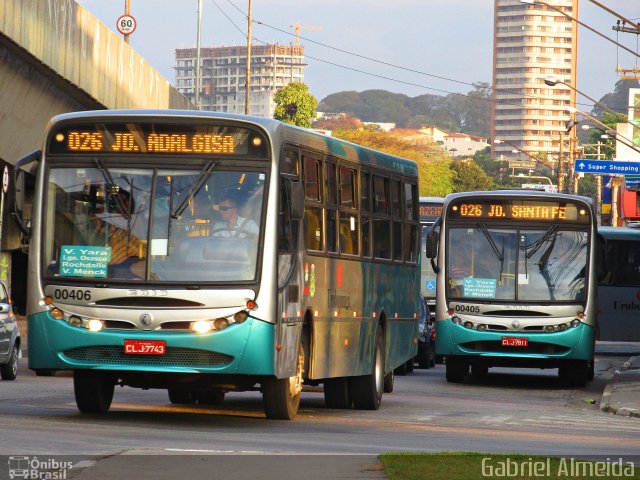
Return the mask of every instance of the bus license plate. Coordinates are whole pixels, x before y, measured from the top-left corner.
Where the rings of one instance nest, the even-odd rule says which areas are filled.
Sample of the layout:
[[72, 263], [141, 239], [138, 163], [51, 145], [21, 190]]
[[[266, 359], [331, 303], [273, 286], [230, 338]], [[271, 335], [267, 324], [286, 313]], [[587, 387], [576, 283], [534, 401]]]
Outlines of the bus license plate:
[[527, 347], [528, 345], [528, 338], [524, 337], [502, 337], [501, 341], [501, 345], [503, 346], [522, 347]]
[[124, 353], [127, 354], [152, 355], [164, 355], [166, 352], [166, 341], [148, 340], [125, 340], [124, 345]]

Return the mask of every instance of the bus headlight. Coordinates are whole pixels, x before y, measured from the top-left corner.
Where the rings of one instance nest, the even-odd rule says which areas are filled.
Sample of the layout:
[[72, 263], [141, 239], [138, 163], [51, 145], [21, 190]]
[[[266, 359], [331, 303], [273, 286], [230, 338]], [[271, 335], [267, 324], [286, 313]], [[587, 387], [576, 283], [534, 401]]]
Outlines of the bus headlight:
[[553, 333], [555, 331], [555, 327], [552, 325], [548, 325], [544, 327], [544, 331], [547, 333]]
[[87, 323], [87, 329], [93, 332], [97, 332], [103, 329], [104, 328], [104, 324], [101, 320], [97, 319], [90, 319]]
[[249, 316], [248, 312], [244, 311], [239, 311], [233, 316], [235, 323], [236, 323], [240, 324], [247, 320], [248, 316]]
[[201, 320], [199, 321], [195, 321], [191, 326], [191, 330], [195, 333], [199, 334], [203, 334], [211, 332], [214, 328], [213, 322], [209, 320]]
[[51, 316], [55, 319], [57, 320], [61, 320], [64, 318], [64, 314], [62, 310], [56, 307], [54, 307], [50, 312]]
[[473, 329], [474, 325], [471, 321], [467, 321], [465, 322], [464, 323], [464, 327], [469, 329]]
[[228, 327], [229, 325], [229, 321], [227, 318], [221, 317], [223, 318], [218, 318], [214, 320], [213, 325], [216, 331], [217, 330], [222, 330]]
[[557, 330], [559, 331], [563, 331], [567, 330], [568, 327], [567, 324], [563, 323], [557, 326]]
[[68, 322], [71, 325], [77, 327], [81, 327], [83, 323], [82, 319], [79, 316], [73, 315], [69, 317]]
[[454, 314], [451, 318], [451, 321], [455, 324], [459, 325], [462, 324], [462, 320], [459, 316], [455, 315]]
[[577, 319], [573, 319], [570, 323], [570, 326], [574, 328], [578, 327], [579, 326], [581, 322], [580, 319], [576, 318]]
[[488, 330], [487, 329], [487, 325], [485, 324], [480, 324], [477, 326], [477, 330], [482, 331]]

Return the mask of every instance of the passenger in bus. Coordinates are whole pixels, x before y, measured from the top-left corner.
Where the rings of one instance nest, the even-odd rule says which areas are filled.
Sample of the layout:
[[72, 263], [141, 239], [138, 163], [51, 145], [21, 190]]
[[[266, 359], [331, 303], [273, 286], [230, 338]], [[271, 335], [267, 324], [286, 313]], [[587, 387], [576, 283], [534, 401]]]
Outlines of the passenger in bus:
[[259, 232], [259, 228], [255, 221], [249, 218], [241, 217], [238, 212], [238, 203], [235, 198], [228, 196], [223, 199], [218, 207], [218, 211], [220, 212], [222, 219], [214, 223], [212, 230], [212, 236], [246, 238], [256, 238]]

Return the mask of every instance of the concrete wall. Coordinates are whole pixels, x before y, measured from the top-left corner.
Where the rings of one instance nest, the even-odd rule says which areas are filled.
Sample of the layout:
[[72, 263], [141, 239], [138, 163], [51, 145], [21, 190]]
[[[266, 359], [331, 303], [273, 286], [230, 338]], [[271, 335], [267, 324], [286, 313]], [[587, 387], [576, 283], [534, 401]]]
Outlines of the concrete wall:
[[190, 102], [115, 33], [72, 0], [0, 0], [0, 160], [13, 164], [20, 157], [33, 150], [41, 148], [43, 131], [50, 118], [57, 114], [75, 110], [129, 108], [193, 108]]

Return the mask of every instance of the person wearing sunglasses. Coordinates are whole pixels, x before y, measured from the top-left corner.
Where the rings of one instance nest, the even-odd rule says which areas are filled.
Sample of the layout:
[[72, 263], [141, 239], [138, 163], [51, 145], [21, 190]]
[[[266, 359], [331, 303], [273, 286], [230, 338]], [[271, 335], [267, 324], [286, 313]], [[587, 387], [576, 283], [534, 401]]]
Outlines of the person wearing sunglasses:
[[234, 198], [226, 197], [221, 202], [218, 207], [221, 216], [221, 220], [214, 223], [212, 234], [214, 236], [245, 238], [255, 238], [259, 231], [258, 226], [254, 220], [239, 216], [238, 209], [238, 203]]

